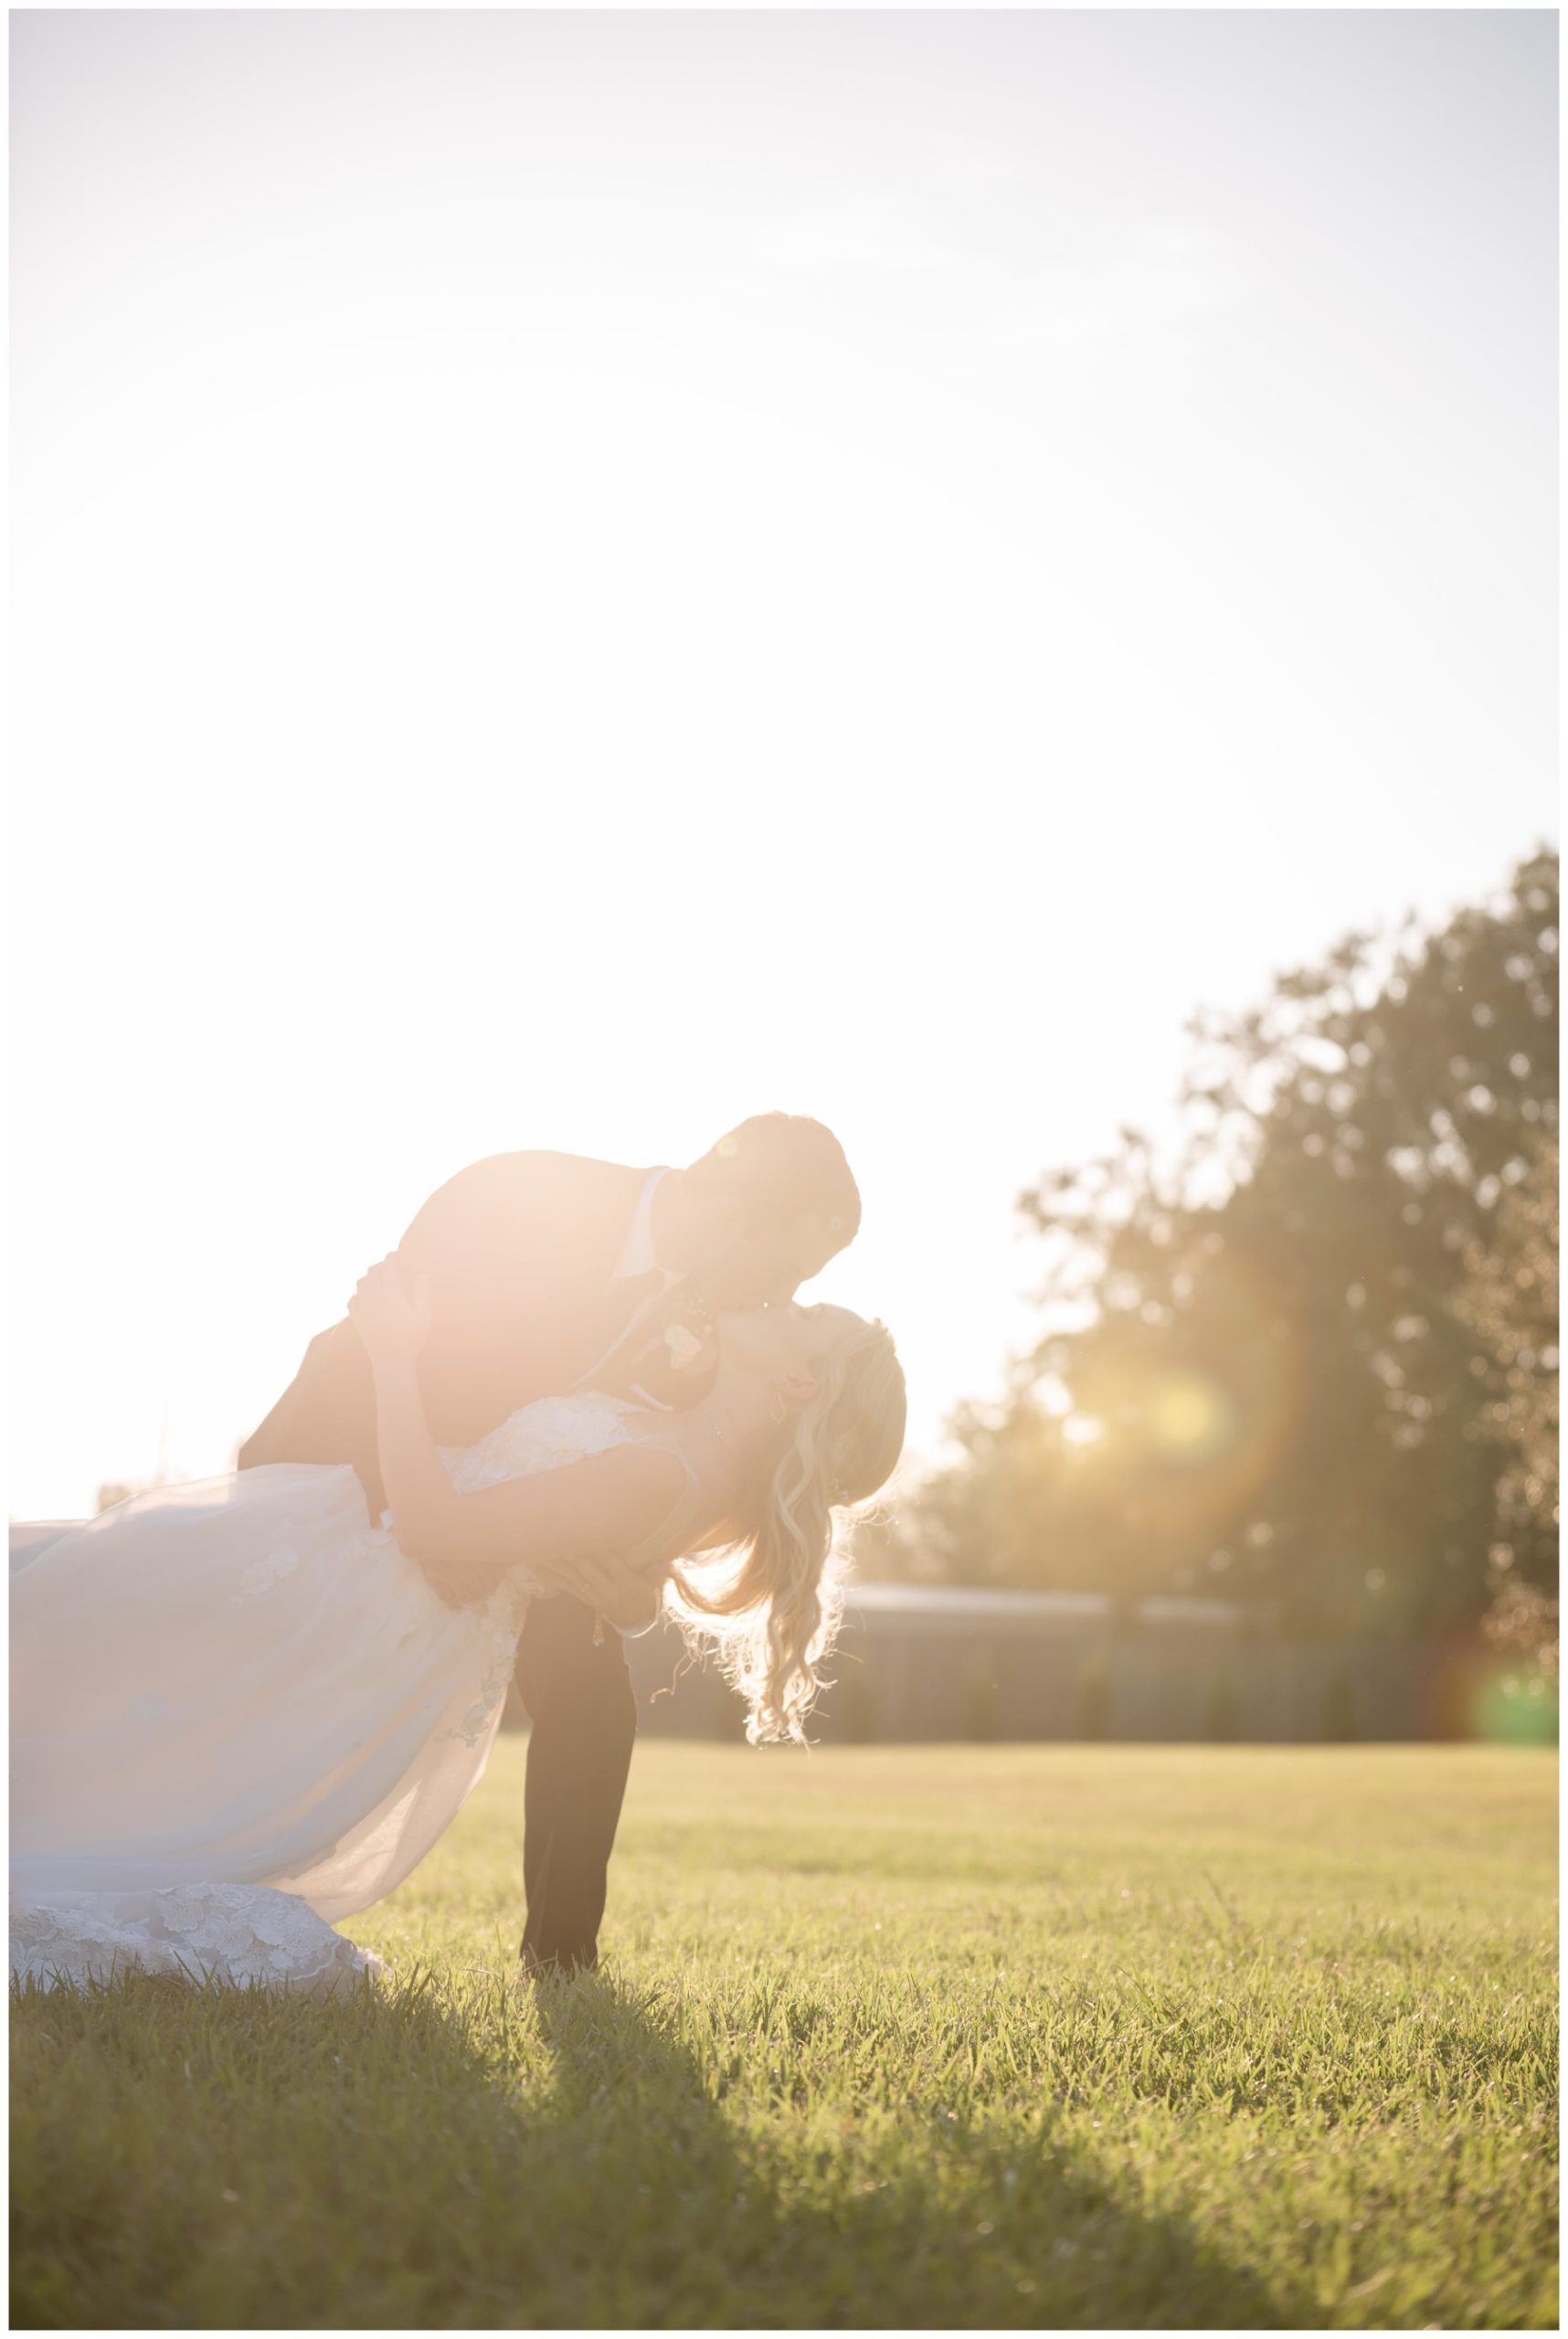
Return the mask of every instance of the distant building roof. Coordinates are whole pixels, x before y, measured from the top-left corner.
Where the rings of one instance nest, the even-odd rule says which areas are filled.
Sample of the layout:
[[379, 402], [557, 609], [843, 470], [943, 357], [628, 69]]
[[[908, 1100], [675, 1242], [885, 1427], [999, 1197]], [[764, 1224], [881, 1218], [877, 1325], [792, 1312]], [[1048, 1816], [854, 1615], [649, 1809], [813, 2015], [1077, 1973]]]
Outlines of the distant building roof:
[[1171, 1595], [1148, 1597], [1139, 1604], [1138, 1613], [1141, 1621], [1151, 1623], [1234, 1625], [1240, 1621], [1241, 1610], [1238, 1603], [1197, 1596]]
[[1104, 1594], [997, 1590], [962, 1585], [898, 1582], [852, 1582], [846, 1593], [846, 1606], [870, 1613], [935, 1614], [949, 1618], [969, 1615], [992, 1620], [1021, 1616], [1100, 1617], [1109, 1613], [1110, 1603]]
[[[1001, 1590], [965, 1585], [853, 1582], [845, 1589], [846, 1619], [920, 1620], [923, 1624], [991, 1625], [1107, 1623], [1111, 1618], [1114, 1605], [1105, 1593]], [[1232, 1625], [1240, 1619], [1236, 1604], [1217, 1600], [1172, 1596], [1149, 1598], [1137, 1604], [1133, 1612], [1140, 1622], [1162, 1625]]]

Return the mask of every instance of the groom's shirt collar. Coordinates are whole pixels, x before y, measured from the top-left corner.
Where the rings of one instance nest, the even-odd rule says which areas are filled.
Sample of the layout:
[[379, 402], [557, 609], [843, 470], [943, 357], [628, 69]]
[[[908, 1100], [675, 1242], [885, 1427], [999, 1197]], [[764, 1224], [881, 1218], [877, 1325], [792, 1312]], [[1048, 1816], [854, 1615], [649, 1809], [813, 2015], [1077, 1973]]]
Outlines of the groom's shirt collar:
[[653, 1169], [645, 1181], [630, 1227], [611, 1279], [618, 1282], [658, 1273], [662, 1278], [661, 1290], [678, 1280], [677, 1271], [662, 1266], [655, 1255], [652, 1238], [652, 1216], [653, 1199], [659, 1184], [668, 1173], [666, 1167]]

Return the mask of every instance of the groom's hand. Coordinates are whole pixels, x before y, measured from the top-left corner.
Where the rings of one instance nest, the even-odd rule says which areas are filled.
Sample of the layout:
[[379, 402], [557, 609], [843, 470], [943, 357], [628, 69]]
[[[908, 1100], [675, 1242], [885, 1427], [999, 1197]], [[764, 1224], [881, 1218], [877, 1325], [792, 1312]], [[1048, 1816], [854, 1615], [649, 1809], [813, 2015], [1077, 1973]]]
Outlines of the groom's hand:
[[[655, 1622], [660, 1607], [660, 1586], [613, 1558], [548, 1559], [530, 1556], [527, 1571], [546, 1595], [563, 1594], [582, 1601], [609, 1624], [630, 1631], [644, 1628]], [[433, 1589], [449, 1607], [459, 1608], [486, 1600], [501, 1580], [497, 1569], [435, 1561], [424, 1562], [424, 1572]]]
[[437, 1561], [424, 1562], [424, 1572], [431, 1586], [449, 1607], [459, 1608], [487, 1600], [501, 1580], [500, 1572], [495, 1568]]
[[636, 1630], [652, 1625], [660, 1608], [660, 1587], [614, 1557], [585, 1557], [578, 1555], [568, 1561], [554, 1561], [542, 1566], [531, 1562], [531, 1570], [551, 1591], [566, 1593], [593, 1608], [600, 1617], [620, 1628]]

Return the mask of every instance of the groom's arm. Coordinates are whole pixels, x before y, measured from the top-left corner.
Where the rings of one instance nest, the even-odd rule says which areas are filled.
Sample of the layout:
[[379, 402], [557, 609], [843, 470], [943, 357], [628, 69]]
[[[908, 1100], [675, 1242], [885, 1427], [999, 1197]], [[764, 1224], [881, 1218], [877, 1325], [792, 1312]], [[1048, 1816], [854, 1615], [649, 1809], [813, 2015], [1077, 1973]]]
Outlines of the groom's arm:
[[[543, 1152], [493, 1156], [460, 1171], [426, 1201], [408, 1226], [398, 1250], [409, 1272], [429, 1275], [438, 1336], [430, 1361], [439, 1378], [482, 1412], [484, 1388], [495, 1367], [492, 1354], [499, 1286], [507, 1293], [513, 1359], [519, 1329], [515, 1303], [531, 1293], [542, 1320], [560, 1300], [556, 1274], [563, 1254], [561, 1212], [571, 1213], [572, 1158]], [[345, 1317], [312, 1339], [293, 1381], [238, 1452], [241, 1469], [276, 1462], [352, 1462], [366, 1487], [372, 1517], [385, 1503], [377, 1466], [374, 1401], [369, 1364], [359, 1333]], [[558, 1239], [550, 1241], [553, 1214]]]
[[367, 1359], [355, 1328], [344, 1318], [311, 1340], [295, 1377], [262, 1422], [239, 1446], [237, 1459], [240, 1470], [280, 1462], [351, 1463], [362, 1477], [376, 1512], [374, 1408]]

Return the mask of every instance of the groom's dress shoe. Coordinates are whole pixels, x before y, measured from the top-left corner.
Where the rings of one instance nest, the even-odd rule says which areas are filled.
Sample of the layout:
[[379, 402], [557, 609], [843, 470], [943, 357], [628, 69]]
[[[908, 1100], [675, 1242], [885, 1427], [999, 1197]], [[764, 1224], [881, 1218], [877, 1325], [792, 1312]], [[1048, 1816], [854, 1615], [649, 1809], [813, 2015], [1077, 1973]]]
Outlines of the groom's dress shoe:
[[525, 1941], [521, 1945], [521, 1962], [525, 1977], [534, 1981], [564, 1979], [596, 1971], [599, 1963], [597, 1948], [568, 1958], [556, 1957], [541, 1958]]

